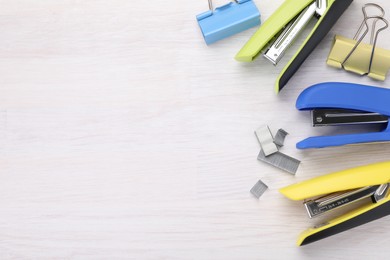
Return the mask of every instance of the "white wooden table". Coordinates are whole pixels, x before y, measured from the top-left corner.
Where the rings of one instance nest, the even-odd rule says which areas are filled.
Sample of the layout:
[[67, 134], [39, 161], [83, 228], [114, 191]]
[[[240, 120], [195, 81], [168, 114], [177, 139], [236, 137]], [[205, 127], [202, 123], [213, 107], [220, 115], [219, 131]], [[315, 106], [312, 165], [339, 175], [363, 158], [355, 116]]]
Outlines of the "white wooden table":
[[[382, 83], [327, 67], [325, 61], [335, 33], [352, 37], [362, 18], [360, 8], [366, 1], [355, 0], [331, 31], [278, 96], [273, 91], [274, 81], [283, 65], [293, 53], [289, 51], [280, 66], [274, 67], [261, 58], [250, 64], [238, 63], [232, 58], [256, 29], [252, 29], [207, 47], [204, 43], [194, 15], [207, 10], [207, 1], [127, 1], [123, 0], [99, 1], [2, 0], [0, 14], [0, 259], [365, 259], [388, 258], [390, 239], [390, 216], [301, 248], [294, 245], [300, 231], [316, 224], [319, 220], [309, 220], [301, 203], [288, 201], [277, 190], [283, 186], [334, 171], [389, 159], [390, 145], [380, 144], [300, 151], [295, 148], [295, 143], [308, 136], [334, 133], [336, 128], [312, 129], [308, 113], [298, 112], [294, 106], [297, 95], [309, 85], [325, 81], [346, 81], [388, 87], [388, 81]], [[266, 123], [274, 130], [282, 127], [289, 132], [283, 152], [300, 159], [302, 163], [295, 177], [257, 161], [259, 146], [253, 133], [254, 129]], [[281, 4], [281, 0], [255, 0], [264, 21]], [[257, 201], [248, 191], [259, 178], [269, 185], [269, 190]], [[389, 48], [390, 30], [380, 34], [379, 45]], [[385, 0], [377, 0], [389, 13], [390, 3]]]

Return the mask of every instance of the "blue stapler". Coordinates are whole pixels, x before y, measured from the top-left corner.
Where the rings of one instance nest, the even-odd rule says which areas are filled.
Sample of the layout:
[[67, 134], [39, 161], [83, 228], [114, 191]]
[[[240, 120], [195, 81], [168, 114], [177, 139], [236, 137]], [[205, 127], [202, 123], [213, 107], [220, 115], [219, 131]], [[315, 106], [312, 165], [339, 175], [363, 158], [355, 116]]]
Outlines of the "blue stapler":
[[296, 145], [298, 149], [319, 148], [352, 144], [390, 141], [390, 126], [387, 121], [390, 116], [390, 89], [350, 83], [328, 82], [314, 85], [304, 90], [299, 96], [296, 102], [296, 106], [298, 110], [311, 110], [313, 126], [353, 124], [382, 123], [385, 127], [384, 131], [353, 134], [347, 134], [328, 136], [322, 136], [310, 137], [299, 142]]
[[206, 44], [210, 44], [238, 33], [260, 24], [260, 13], [256, 6], [252, 0], [236, 0], [227, 4], [213, 9], [212, 0], [208, 0], [209, 4], [209, 10], [201, 14], [196, 17], [206, 43]]

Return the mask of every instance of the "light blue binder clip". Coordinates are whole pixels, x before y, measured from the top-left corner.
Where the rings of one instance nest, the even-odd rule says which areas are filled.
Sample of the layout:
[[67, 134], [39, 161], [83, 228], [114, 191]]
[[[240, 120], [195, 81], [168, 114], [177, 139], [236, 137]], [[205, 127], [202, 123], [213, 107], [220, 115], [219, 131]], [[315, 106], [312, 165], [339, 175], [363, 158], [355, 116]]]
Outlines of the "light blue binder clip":
[[260, 24], [260, 13], [256, 6], [252, 0], [236, 0], [225, 5], [218, 7], [214, 10], [212, 3], [212, 0], [208, 0], [209, 4], [209, 11], [200, 14], [196, 17], [204, 38], [207, 44], [210, 44], [243, 31]]

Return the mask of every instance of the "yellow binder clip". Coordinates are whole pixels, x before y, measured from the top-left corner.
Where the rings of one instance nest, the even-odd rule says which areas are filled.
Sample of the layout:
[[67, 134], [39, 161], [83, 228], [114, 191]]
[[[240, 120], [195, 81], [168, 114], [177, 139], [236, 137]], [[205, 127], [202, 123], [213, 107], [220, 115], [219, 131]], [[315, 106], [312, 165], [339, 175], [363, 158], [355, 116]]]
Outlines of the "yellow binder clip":
[[[376, 4], [370, 3], [363, 6], [362, 10], [364, 15], [364, 19], [355, 35], [353, 39], [350, 39], [342, 36], [336, 35], [334, 40], [334, 44], [328, 57], [327, 64], [333, 67], [342, 68], [347, 71], [353, 72], [360, 75], [366, 75], [374, 79], [384, 81], [387, 73], [390, 68], [390, 51], [382, 48], [376, 47], [377, 40], [379, 33], [388, 27], [388, 21], [382, 17], [385, 13], [382, 7]], [[381, 13], [378, 15], [367, 16], [366, 7], [373, 7], [379, 9]], [[370, 30], [368, 24], [368, 20], [372, 20], [370, 44], [362, 43], [362, 41]], [[383, 25], [376, 29], [378, 21]], [[364, 33], [361, 33], [364, 27], [365, 27]]]

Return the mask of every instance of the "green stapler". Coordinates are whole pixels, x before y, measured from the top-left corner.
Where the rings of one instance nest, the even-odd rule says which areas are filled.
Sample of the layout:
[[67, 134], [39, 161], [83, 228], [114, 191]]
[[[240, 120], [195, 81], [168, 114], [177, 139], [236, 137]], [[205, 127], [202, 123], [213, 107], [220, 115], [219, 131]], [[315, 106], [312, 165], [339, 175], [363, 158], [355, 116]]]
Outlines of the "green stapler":
[[248, 62], [253, 61], [262, 51], [266, 58], [276, 65], [282, 57], [284, 53], [300, 32], [309, 22], [314, 17], [319, 18], [308, 36], [300, 47], [297, 52], [284, 68], [278, 78], [275, 85], [275, 89], [277, 93], [282, 89], [297, 70], [314, 49], [326, 35], [353, 0], [286, 0], [263, 24], [238, 53], [235, 58], [239, 61]]

